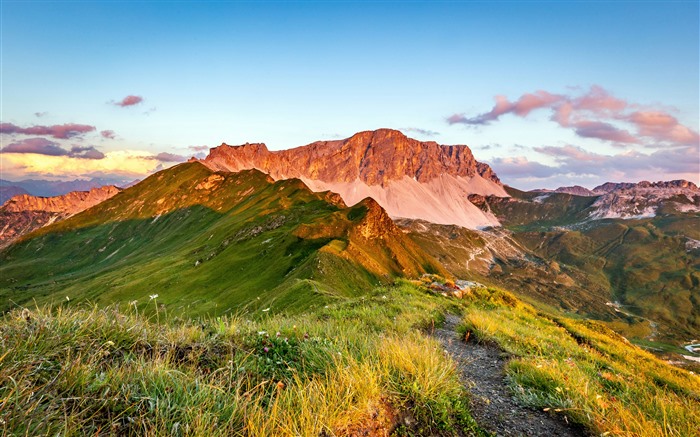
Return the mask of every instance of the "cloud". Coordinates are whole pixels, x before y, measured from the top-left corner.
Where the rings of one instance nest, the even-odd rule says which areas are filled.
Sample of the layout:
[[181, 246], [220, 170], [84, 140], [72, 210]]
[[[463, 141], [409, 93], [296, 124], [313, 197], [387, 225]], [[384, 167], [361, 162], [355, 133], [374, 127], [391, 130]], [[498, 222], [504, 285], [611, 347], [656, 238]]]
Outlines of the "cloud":
[[407, 127], [409, 128], [402, 128], [399, 130], [406, 132], [411, 132], [430, 137], [431, 137], [439, 135], [441, 134], [438, 132], [424, 129], [412, 127]]
[[700, 176], [700, 158], [696, 147], [688, 146], [662, 149], [651, 153], [643, 153], [636, 151], [627, 151], [615, 154], [594, 153], [572, 145], [564, 146], [547, 146], [537, 147], [532, 150], [554, 159], [555, 165], [547, 165], [531, 161], [526, 156], [495, 158], [490, 163], [495, 171], [503, 181], [518, 188], [527, 189], [547, 187], [552, 188], [566, 185], [579, 184], [590, 188], [605, 182], [634, 181], [654, 179], [653, 175], [659, 175], [664, 179], [686, 179], [698, 184]]
[[549, 177], [553, 175], [557, 174], [558, 170], [554, 167], [541, 164], [537, 162], [529, 161], [527, 157], [522, 156], [508, 157], [495, 158], [489, 162], [501, 179], [504, 177], [518, 179], [523, 177], [540, 179]]
[[606, 89], [594, 84], [585, 92], [579, 95], [567, 95], [555, 94], [542, 90], [524, 94], [512, 103], [506, 96], [498, 95], [494, 97], [495, 103], [490, 111], [469, 117], [464, 114], [455, 114], [446, 118], [448, 124], [487, 125], [497, 121], [506, 113], [525, 118], [533, 111], [542, 109], [551, 111], [551, 119], [562, 127], [570, 129], [578, 136], [584, 138], [592, 138], [619, 144], [641, 144], [659, 148], [660, 143], [676, 147], [684, 145], [697, 145], [700, 140], [698, 133], [679, 123], [676, 118], [662, 110], [638, 110], [642, 106], [613, 96]]
[[608, 123], [600, 121], [581, 120], [573, 123], [574, 131], [578, 136], [586, 138], [595, 138], [613, 142], [634, 144], [641, 141], [625, 130], [616, 127]]
[[66, 155], [54, 156], [25, 153], [0, 153], [0, 164], [6, 177], [18, 177], [25, 178], [30, 177], [71, 179], [87, 177], [97, 174], [107, 175], [124, 179], [132, 179], [141, 178], [150, 173], [159, 163], [154, 160], [142, 159], [149, 156], [148, 152], [128, 150], [105, 152], [103, 159], [86, 159], [91, 154], [91, 150], [77, 150], [73, 152], [83, 155], [79, 158]]
[[557, 161], [562, 163], [566, 163], [570, 160], [576, 160], [586, 162], [601, 162], [605, 160], [604, 155], [597, 154], [589, 152], [579, 147], [571, 145], [567, 145], [562, 147], [556, 146], [545, 146], [532, 148], [537, 152], [552, 157]]
[[117, 106], [123, 107], [127, 107], [136, 105], [142, 102], [143, 102], [143, 98], [141, 96], [133, 95], [129, 95], [125, 97], [120, 101], [116, 102], [113, 101], [112, 103]]
[[534, 93], [521, 96], [517, 101], [512, 103], [508, 101], [507, 97], [500, 95], [493, 97], [496, 102], [493, 108], [488, 112], [469, 118], [464, 116], [464, 114], [455, 114], [447, 118], [448, 124], [454, 124], [458, 123], [470, 125], [485, 125], [497, 120], [504, 114], [513, 113], [519, 116], [524, 117], [534, 110], [554, 105], [562, 102], [566, 100], [566, 96], [556, 95], [545, 91], [539, 90]]
[[51, 156], [60, 156], [69, 155], [68, 151], [62, 148], [56, 143], [44, 138], [29, 138], [16, 142], [12, 143], [0, 149], [0, 153], [26, 153], [39, 154]]
[[41, 135], [47, 135], [57, 139], [67, 139], [82, 135], [95, 130], [94, 126], [70, 123], [60, 125], [42, 126], [33, 126], [25, 128], [20, 127], [11, 123], [0, 123], [0, 133], [5, 134]]
[[35, 112], [34, 115], [39, 118], [43, 117], [49, 114], [45, 111], [43, 112]]
[[155, 155], [150, 156], [146, 156], [142, 159], [154, 160], [162, 162], [185, 162], [188, 158], [182, 155], [179, 155], [166, 152], [162, 152]]
[[700, 141], [698, 133], [680, 124], [677, 119], [669, 114], [662, 111], [636, 111], [626, 116], [626, 120], [634, 124], [637, 128], [639, 133], [644, 136], [650, 137], [658, 141], [678, 143], [681, 144], [696, 144]]
[[73, 158], [90, 159], [103, 159], [105, 155], [93, 146], [85, 146], [73, 145], [70, 150], [66, 150], [57, 143], [44, 138], [29, 138], [16, 142], [12, 143], [1, 149], [0, 153], [5, 154], [30, 154], [50, 156], [64, 156]]
[[210, 148], [209, 146], [203, 145], [201, 146], [190, 146], [187, 148], [195, 152], [208, 152]]
[[116, 136], [114, 131], [112, 130], [102, 130], [100, 133], [100, 134], [103, 138], [110, 139], [114, 139]]
[[70, 157], [86, 159], [102, 159], [106, 156], [94, 147], [90, 146], [85, 147], [83, 146], [73, 146], [69, 154]]

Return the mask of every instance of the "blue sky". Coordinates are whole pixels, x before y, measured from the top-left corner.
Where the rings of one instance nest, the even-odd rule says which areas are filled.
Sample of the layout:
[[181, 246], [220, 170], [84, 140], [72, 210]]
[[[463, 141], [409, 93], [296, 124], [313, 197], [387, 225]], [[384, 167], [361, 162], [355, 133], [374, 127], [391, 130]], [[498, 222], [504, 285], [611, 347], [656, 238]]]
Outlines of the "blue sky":
[[[220, 143], [264, 142], [272, 149], [295, 147], [321, 139], [345, 138], [356, 132], [383, 127], [400, 128], [411, 137], [447, 144], [469, 144], [478, 159], [490, 162], [503, 181], [523, 189], [579, 184], [591, 187], [606, 180], [627, 181], [687, 178], [699, 183], [700, 161], [697, 138], [699, 111], [699, 9], [697, 1], [517, 2], [254, 2], [2, 1], [2, 145], [0, 156], [2, 178], [46, 177], [66, 179], [95, 176], [139, 177]], [[57, 134], [50, 128], [67, 124], [92, 127]], [[495, 97], [501, 95], [511, 107], [493, 113]], [[138, 104], [119, 106], [128, 95], [143, 98]], [[573, 117], [562, 122], [561, 116], [566, 108], [573, 110]]]

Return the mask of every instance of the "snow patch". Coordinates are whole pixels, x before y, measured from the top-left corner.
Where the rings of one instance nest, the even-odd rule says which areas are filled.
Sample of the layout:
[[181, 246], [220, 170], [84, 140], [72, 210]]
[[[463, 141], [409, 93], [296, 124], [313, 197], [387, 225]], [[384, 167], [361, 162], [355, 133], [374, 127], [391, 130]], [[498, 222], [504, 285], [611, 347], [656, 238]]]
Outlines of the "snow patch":
[[544, 203], [542, 202], [551, 196], [551, 194], [550, 194], [543, 194], [532, 199], [533, 202], [536, 203]]
[[686, 236], [687, 240], [685, 244], [686, 251], [689, 252], [693, 250], [700, 249], [700, 241], [687, 237]]

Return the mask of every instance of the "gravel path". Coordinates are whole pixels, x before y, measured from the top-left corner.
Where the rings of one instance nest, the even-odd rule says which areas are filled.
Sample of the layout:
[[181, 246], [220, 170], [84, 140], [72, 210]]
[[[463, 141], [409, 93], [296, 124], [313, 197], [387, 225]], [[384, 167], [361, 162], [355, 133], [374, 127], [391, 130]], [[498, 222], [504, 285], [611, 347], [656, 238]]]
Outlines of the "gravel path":
[[518, 404], [506, 384], [504, 377], [504, 366], [508, 360], [497, 346], [472, 342], [467, 343], [458, 339], [456, 328], [460, 321], [460, 317], [448, 314], [443, 327], [435, 330], [434, 336], [441, 341], [445, 349], [457, 363], [463, 378], [472, 394], [470, 404], [472, 415], [482, 428], [499, 436], [545, 436], [549, 437], [570, 436], [584, 436], [588, 435], [579, 427], [566, 424], [564, 420], [539, 410], [531, 409]]

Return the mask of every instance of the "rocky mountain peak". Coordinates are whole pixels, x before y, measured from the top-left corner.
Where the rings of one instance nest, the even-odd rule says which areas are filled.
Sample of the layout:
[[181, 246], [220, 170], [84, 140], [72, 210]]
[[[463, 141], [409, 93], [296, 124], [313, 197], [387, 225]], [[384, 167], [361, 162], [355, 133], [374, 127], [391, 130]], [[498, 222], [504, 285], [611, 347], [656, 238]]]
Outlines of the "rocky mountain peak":
[[353, 205], [370, 196], [393, 217], [418, 218], [438, 223], [455, 224], [467, 227], [493, 226], [499, 224], [494, 217], [486, 215], [467, 200], [469, 194], [508, 196], [498, 178], [489, 165], [477, 161], [467, 145], [440, 145], [433, 141], [423, 142], [408, 137], [398, 130], [379, 129], [359, 132], [344, 140], [320, 141], [288, 150], [269, 151], [264, 144], [246, 144], [238, 146], [223, 145], [212, 149], [202, 163], [215, 171], [238, 171], [254, 168], [269, 174], [274, 180], [299, 178], [315, 192], [330, 190], [339, 194], [347, 205]]

